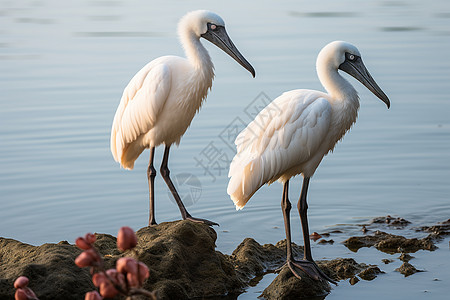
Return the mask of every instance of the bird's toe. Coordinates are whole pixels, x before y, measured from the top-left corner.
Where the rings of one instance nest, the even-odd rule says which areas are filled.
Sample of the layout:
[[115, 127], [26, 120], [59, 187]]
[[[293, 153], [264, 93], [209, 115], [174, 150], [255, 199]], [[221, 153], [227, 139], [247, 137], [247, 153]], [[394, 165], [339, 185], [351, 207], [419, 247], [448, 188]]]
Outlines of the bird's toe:
[[314, 261], [302, 260], [298, 261], [294, 260], [288, 260], [285, 265], [279, 269], [277, 269], [277, 271], [281, 270], [283, 267], [287, 265], [295, 277], [302, 279], [301, 275], [299, 273], [296, 268], [300, 269], [310, 277], [314, 279], [315, 280], [321, 280], [329, 282], [334, 284], [337, 285], [337, 282], [332, 279], [323, 272], [317, 265]]
[[202, 223], [212, 227], [213, 226], [221, 226], [217, 223], [213, 222], [206, 219], [197, 218], [190, 216], [185, 218], [187, 219], [185, 220], [190, 220], [190, 221], [198, 223]]

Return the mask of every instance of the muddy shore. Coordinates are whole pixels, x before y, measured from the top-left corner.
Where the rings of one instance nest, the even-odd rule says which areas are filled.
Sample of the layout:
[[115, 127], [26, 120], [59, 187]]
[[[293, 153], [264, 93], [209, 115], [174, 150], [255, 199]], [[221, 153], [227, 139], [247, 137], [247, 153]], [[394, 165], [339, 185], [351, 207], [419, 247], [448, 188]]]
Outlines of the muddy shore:
[[[188, 299], [209, 297], [213, 299], [234, 299], [246, 289], [254, 278], [273, 271], [283, 265], [285, 258], [285, 241], [262, 245], [253, 239], [247, 238], [229, 255], [223, 254], [215, 249], [217, 235], [214, 229], [202, 224], [198, 224], [187, 221], [177, 221], [144, 228], [137, 231], [138, 241], [137, 254], [123, 253], [116, 249], [116, 237], [105, 234], [96, 234], [98, 240], [95, 244], [105, 261], [107, 268], [112, 267], [117, 259], [126, 255], [132, 256], [147, 264], [150, 270], [150, 276], [143, 288], [157, 292], [158, 299]], [[0, 238], [0, 299], [11, 299], [14, 293], [13, 282], [19, 276], [24, 275], [30, 279], [30, 286], [41, 300], [48, 299], [84, 299], [84, 294], [94, 289], [88, 268], [80, 269], [74, 263], [74, 259], [82, 252], [77, 247], [65, 241], [55, 244], [46, 244], [39, 246], [28, 245], [12, 239]], [[396, 270], [406, 276], [410, 276], [420, 271], [413, 266], [411, 254], [419, 250], [432, 251], [436, 249], [436, 242], [450, 234], [450, 220], [438, 223], [434, 226], [417, 228], [416, 231], [429, 234], [423, 238], [407, 238], [377, 230], [379, 224], [386, 226], [411, 226], [407, 220], [388, 216], [374, 219], [368, 224], [361, 224], [362, 231], [360, 236], [349, 237], [343, 244], [352, 252], [364, 247], [373, 247], [379, 251], [391, 254], [398, 253], [398, 259], [404, 263]], [[331, 291], [328, 283], [313, 280], [304, 274], [301, 280], [293, 276], [288, 268], [283, 268], [276, 278], [265, 289], [260, 296], [265, 299], [294, 299], [317, 296], [324, 296]], [[317, 262], [324, 272], [336, 281], [349, 280], [350, 284], [355, 284], [361, 280], [372, 281], [382, 272], [382, 266], [368, 265], [350, 258], [337, 258], [332, 260]], [[332, 243], [332, 233], [314, 233], [311, 238], [322, 244]], [[294, 244], [294, 253], [297, 258], [302, 258], [303, 248]]]

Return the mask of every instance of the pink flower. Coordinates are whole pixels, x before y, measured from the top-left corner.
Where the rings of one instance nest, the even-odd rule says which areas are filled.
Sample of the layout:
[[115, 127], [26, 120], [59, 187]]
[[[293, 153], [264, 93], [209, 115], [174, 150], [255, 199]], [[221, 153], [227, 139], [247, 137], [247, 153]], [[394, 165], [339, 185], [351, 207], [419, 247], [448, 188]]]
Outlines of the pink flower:
[[29, 299], [26, 293], [23, 289], [17, 289], [15, 293], [15, 300], [27, 300]]
[[141, 287], [143, 283], [149, 276], [149, 270], [147, 266], [142, 262], [138, 262], [139, 276], [139, 283]]
[[124, 290], [126, 287], [125, 278], [123, 274], [118, 272], [116, 269], [108, 269], [106, 272], [106, 273], [112, 281], [112, 283], [116, 286], [118, 286]]
[[136, 260], [130, 257], [122, 257], [117, 260], [116, 265], [117, 271], [123, 273], [136, 273], [137, 275], [137, 264], [138, 264]]
[[79, 248], [83, 250], [87, 250], [91, 248], [92, 248], [91, 244], [88, 243], [84, 238], [80, 237], [78, 237], [75, 242], [76, 246]]
[[92, 249], [88, 249], [80, 254], [75, 260], [75, 264], [80, 267], [97, 266], [98, 266], [101, 259], [97, 253]]
[[100, 295], [106, 298], [112, 298], [116, 296], [119, 292], [114, 286], [112, 282], [108, 279], [104, 273], [97, 273], [93, 275], [93, 282], [95, 286], [99, 287], [100, 293]]
[[125, 227], [121, 227], [118, 233], [117, 238], [117, 245], [120, 250], [123, 251], [136, 247], [137, 243], [137, 238], [134, 232], [130, 227], [124, 226]]
[[89, 243], [91, 244], [95, 243], [96, 239], [96, 236], [95, 235], [91, 233], [87, 233], [85, 236], [85, 240]]
[[24, 276], [20, 276], [15, 280], [14, 284], [14, 288], [16, 288], [15, 296], [15, 300], [34, 300], [38, 299], [34, 292], [28, 287], [27, 286], [29, 282], [28, 278]]
[[16, 290], [15, 295], [15, 300], [36, 300], [38, 299], [34, 292], [29, 288], [27, 287], [23, 287], [25, 288], [20, 288]]
[[92, 291], [87, 293], [86, 292], [85, 299], [86, 300], [101, 300], [103, 299], [97, 291]]
[[126, 278], [130, 287], [138, 287], [142, 286], [143, 282], [149, 277], [149, 270], [147, 266], [142, 262], [138, 262], [134, 259], [129, 257], [124, 257], [117, 260], [116, 265], [117, 271], [126, 274]]
[[95, 235], [91, 233], [87, 233], [84, 238], [82, 237], [78, 237], [75, 242], [75, 243], [80, 249], [85, 250], [92, 248], [92, 244], [96, 241], [96, 237]]
[[27, 286], [29, 282], [29, 280], [28, 278], [24, 276], [21, 276], [17, 278], [14, 283], [14, 288], [19, 289], [19, 288], [23, 288]]
[[98, 287], [105, 281], [109, 281], [108, 280], [104, 273], [96, 273], [92, 276], [92, 280], [95, 286]]

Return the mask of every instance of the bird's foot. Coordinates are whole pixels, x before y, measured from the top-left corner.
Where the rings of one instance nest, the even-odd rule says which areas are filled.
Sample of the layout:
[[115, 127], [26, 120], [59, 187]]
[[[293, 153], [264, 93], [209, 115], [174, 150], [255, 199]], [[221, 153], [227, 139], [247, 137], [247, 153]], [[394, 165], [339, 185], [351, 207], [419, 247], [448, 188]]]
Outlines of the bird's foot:
[[290, 260], [288, 259], [284, 265], [276, 270], [274, 272], [279, 273], [287, 265], [293, 274], [293, 275], [300, 279], [302, 278], [296, 268], [299, 268], [309, 276], [315, 280], [320, 280], [327, 281], [336, 285], [338, 283], [332, 279], [323, 272], [317, 265], [314, 261], [303, 260], [297, 261], [292, 259]]
[[189, 220], [193, 222], [207, 224], [205, 225], [211, 226], [215, 226], [213, 225], [219, 226], [219, 224], [205, 219], [197, 218], [190, 216], [188, 216], [183, 219], [188, 220]]

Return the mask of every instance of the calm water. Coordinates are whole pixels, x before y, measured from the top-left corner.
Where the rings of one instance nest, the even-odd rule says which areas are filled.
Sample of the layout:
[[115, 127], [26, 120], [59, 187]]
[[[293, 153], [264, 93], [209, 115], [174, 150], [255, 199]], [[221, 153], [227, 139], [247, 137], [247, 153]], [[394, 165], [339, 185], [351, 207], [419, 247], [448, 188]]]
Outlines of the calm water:
[[[248, 123], [259, 109], [284, 91], [297, 88], [322, 89], [315, 73], [315, 57], [324, 45], [333, 40], [346, 40], [358, 46], [366, 65], [393, 103], [390, 110], [360, 84], [351, 79], [362, 97], [358, 122], [331, 155], [325, 158], [311, 182], [309, 198], [311, 232], [340, 228], [349, 234], [359, 229], [354, 225], [382, 215], [399, 215], [419, 225], [435, 223], [450, 218], [450, 100], [447, 95], [450, 82], [450, 5], [447, 0], [433, 1], [321, 1], [316, 4], [305, 1], [264, 1], [245, 3], [241, 1], [193, 1], [189, 2], [167, 1], [163, 5], [150, 1], [77, 1], [67, 2], [45, 0], [41, 1], [0, 1], [0, 235], [36, 245], [46, 242], [70, 241], [89, 231], [115, 234], [120, 226], [127, 225], [137, 229], [146, 225], [148, 218], [147, 151], [139, 158], [133, 171], [122, 170], [114, 161], [109, 150], [110, 126], [123, 89], [134, 74], [151, 59], [166, 54], [183, 55], [175, 33], [178, 20], [186, 11], [202, 8], [213, 10], [224, 18], [231, 38], [256, 69], [256, 79], [213, 45], [207, 45], [216, 67], [216, 78], [206, 103], [177, 148], [173, 147], [170, 163], [172, 174], [178, 181], [179, 189], [192, 214], [219, 222], [217, 249], [228, 254], [246, 237], [253, 237], [261, 243], [274, 243], [285, 237], [280, 207], [281, 185], [275, 184], [258, 191], [243, 211], [236, 212], [226, 193], [228, 163], [235, 152], [229, 146], [235, 130]], [[388, 273], [371, 282], [361, 282], [353, 287], [343, 281], [326, 299], [361, 298], [375, 299], [381, 295], [412, 299], [441, 299], [447, 293], [450, 280], [448, 241], [444, 241], [435, 253], [417, 253], [414, 265], [428, 271], [406, 278], [392, 271], [399, 263], [381, 267]], [[369, 248], [354, 254], [336, 242], [334, 246], [313, 246], [315, 258], [355, 257], [360, 262], [378, 264], [388, 256]], [[179, 220], [179, 213], [160, 177], [156, 180], [157, 222]], [[257, 287], [251, 289], [238, 299], [253, 299], [274, 278], [267, 275]], [[291, 199], [295, 201], [299, 194], [300, 182], [298, 178], [291, 183]], [[298, 219], [293, 217], [294, 241], [301, 244]], [[156, 164], [160, 164], [162, 151], [159, 147], [156, 152]], [[415, 236], [414, 232], [406, 230], [405, 235]], [[332, 237], [338, 242], [345, 237]]]

